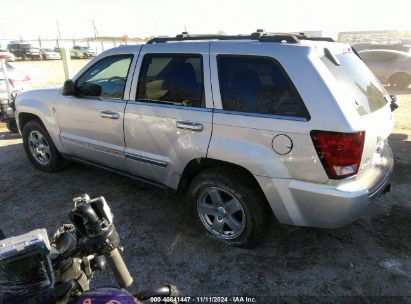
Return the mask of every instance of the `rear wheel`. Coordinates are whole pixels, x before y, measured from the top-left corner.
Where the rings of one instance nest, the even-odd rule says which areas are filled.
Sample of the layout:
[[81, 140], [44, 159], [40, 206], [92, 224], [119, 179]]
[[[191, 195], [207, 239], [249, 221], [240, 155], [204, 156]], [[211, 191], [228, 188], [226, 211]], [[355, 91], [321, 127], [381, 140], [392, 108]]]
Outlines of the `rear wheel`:
[[12, 133], [18, 133], [18, 128], [15, 120], [13, 119], [14, 120], [7, 121], [6, 124], [7, 129]]
[[251, 178], [237, 170], [232, 171], [225, 168], [213, 168], [202, 172], [193, 180], [188, 191], [190, 200], [194, 208], [194, 212], [198, 223], [208, 236], [227, 245], [239, 247], [251, 248], [255, 246], [268, 228], [268, 218], [267, 205], [265, 199], [260, 191], [256, 190], [255, 183]]
[[411, 78], [408, 74], [404, 73], [396, 73], [389, 78], [388, 82], [392, 88], [393, 87], [394, 87], [398, 89], [406, 89], [411, 83]]
[[48, 133], [40, 122], [36, 120], [32, 120], [25, 124], [22, 131], [23, 141], [24, 148], [27, 155], [32, 164], [37, 168], [44, 171], [51, 172], [58, 171], [62, 169], [67, 165], [67, 161], [62, 158], [55, 146], [53, 142]]

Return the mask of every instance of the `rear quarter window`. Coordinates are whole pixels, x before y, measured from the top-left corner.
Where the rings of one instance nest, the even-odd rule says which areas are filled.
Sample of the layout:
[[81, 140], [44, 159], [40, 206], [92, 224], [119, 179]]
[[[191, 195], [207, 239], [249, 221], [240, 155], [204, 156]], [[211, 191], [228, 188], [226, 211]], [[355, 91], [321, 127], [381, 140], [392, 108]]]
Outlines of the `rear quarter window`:
[[346, 96], [353, 96], [354, 100], [346, 100], [354, 106], [360, 115], [365, 115], [378, 110], [387, 104], [387, 100], [385, 99], [386, 91], [361, 59], [353, 53], [335, 54], [340, 63], [338, 67], [325, 56], [321, 59], [341, 87], [343, 91], [353, 93]]
[[222, 55], [217, 56], [220, 90], [222, 105], [224, 110], [231, 111], [271, 115], [294, 117], [310, 119], [309, 114], [300, 96], [282, 67], [277, 61], [270, 57], [254, 56]]

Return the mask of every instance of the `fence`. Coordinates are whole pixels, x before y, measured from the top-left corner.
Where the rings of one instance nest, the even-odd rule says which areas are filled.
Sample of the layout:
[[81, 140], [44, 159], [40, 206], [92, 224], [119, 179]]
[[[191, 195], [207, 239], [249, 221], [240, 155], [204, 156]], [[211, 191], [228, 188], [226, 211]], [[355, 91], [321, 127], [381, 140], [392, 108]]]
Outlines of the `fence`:
[[[137, 44], [145, 42], [141, 39], [128, 39], [126, 42], [124, 39], [115, 37], [101, 37], [96, 39], [95, 38], [71, 39], [45, 39], [37, 38], [39, 39], [22, 40], [25, 42], [32, 44], [33, 47], [46, 48], [50, 49], [66, 47], [71, 48], [74, 46], [78, 46], [89, 47], [95, 50], [99, 53], [103, 51], [120, 45], [129, 44]], [[12, 41], [21, 41], [21, 39], [0, 39], [0, 48], [6, 49], [8, 44]]]

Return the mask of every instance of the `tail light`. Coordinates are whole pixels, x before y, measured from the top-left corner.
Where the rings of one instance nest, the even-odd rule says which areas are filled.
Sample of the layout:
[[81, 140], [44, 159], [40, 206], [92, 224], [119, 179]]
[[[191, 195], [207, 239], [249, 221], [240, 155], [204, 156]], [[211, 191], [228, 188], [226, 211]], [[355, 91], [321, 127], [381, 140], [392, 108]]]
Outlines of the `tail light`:
[[15, 83], [18, 82], [30, 81], [31, 80], [29, 76], [27, 75], [26, 74], [23, 78], [19, 79], [12, 78], [8, 78], [9, 82], [13, 87]]
[[363, 151], [365, 136], [365, 131], [350, 133], [346, 133], [322, 131], [311, 131], [311, 136], [314, 146], [327, 174], [330, 179], [342, 179], [357, 174], [361, 161]]

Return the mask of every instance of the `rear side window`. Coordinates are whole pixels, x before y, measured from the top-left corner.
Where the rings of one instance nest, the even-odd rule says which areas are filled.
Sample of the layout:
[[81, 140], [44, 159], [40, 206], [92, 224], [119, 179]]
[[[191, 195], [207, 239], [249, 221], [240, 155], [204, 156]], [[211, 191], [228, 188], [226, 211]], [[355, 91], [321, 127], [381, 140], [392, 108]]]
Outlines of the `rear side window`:
[[146, 54], [143, 60], [138, 83], [137, 98], [140, 101], [145, 101], [170, 104], [182, 106], [197, 107], [205, 107], [203, 83], [202, 59], [201, 55], [181, 54]]
[[360, 115], [365, 115], [373, 112], [381, 108], [388, 103], [384, 97], [387, 93], [379, 82], [363, 62], [353, 53], [335, 54], [341, 65], [337, 66], [324, 56], [322, 60], [341, 86], [344, 92], [351, 93], [349, 96], [353, 96], [353, 100], [348, 100], [356, 109]]
[[224, 55], [217, 56], [221, 98], [224, 110], [283, 116], [298, 117], [309, 119], [309, 115], [307, 110], [298, 93], [291, 83], [283, 68], [274, 59], [265, 57]]

